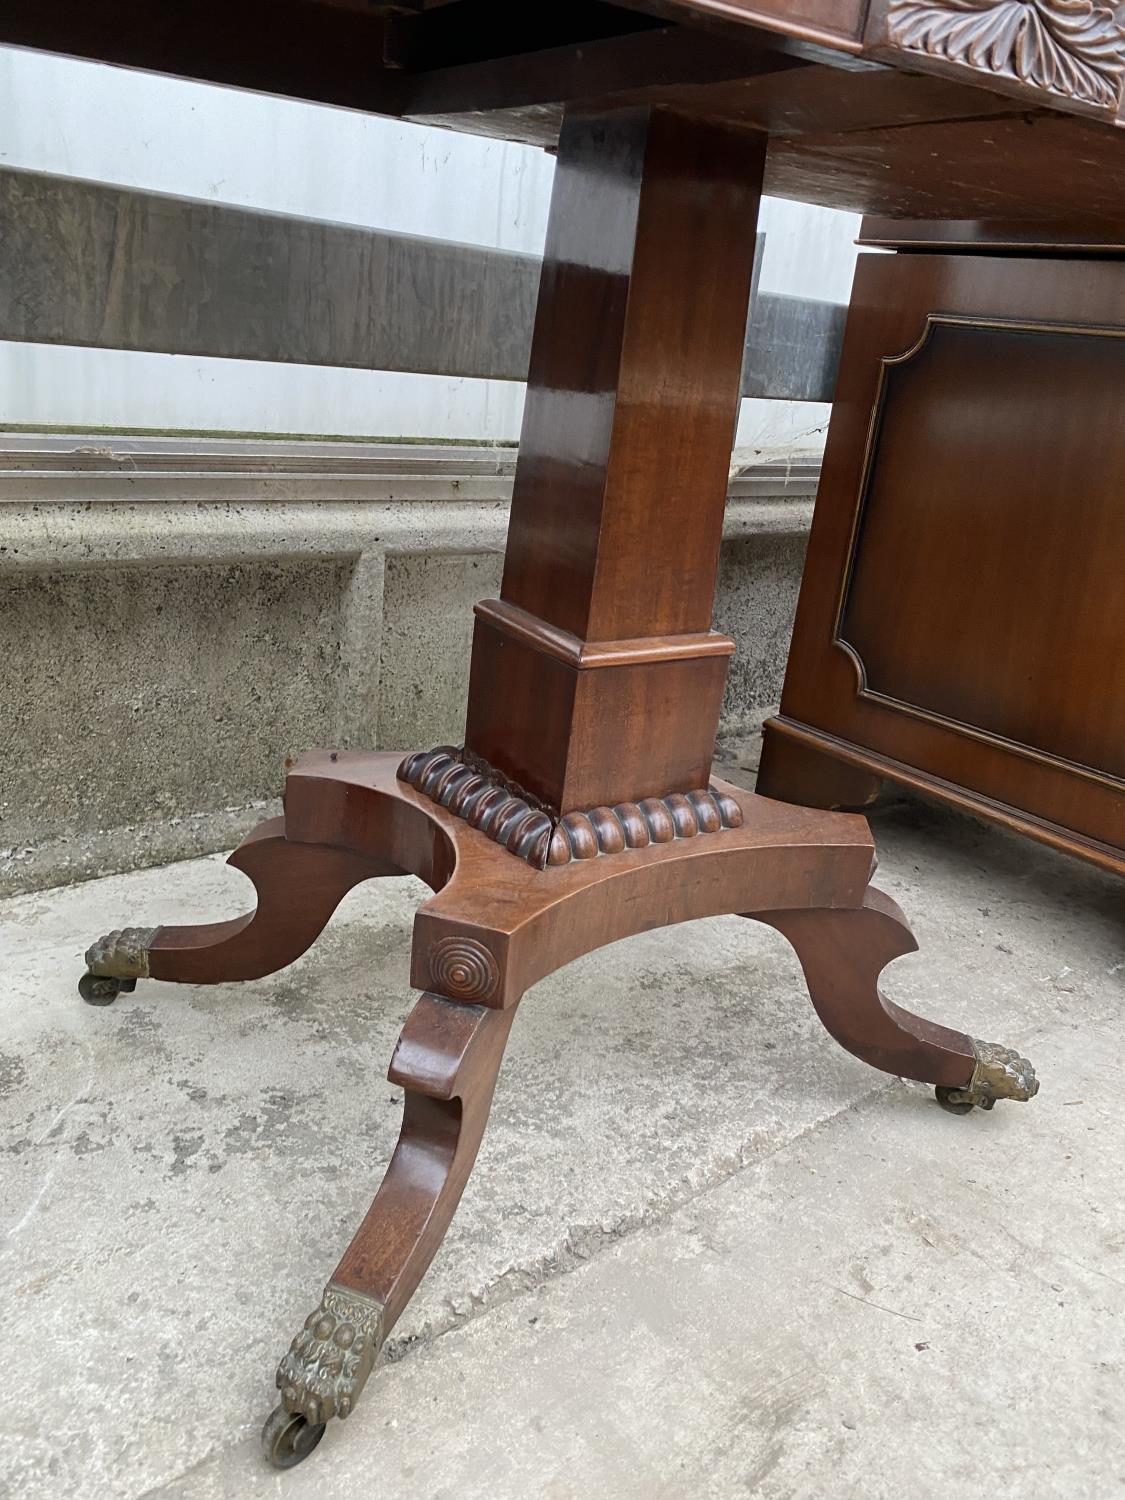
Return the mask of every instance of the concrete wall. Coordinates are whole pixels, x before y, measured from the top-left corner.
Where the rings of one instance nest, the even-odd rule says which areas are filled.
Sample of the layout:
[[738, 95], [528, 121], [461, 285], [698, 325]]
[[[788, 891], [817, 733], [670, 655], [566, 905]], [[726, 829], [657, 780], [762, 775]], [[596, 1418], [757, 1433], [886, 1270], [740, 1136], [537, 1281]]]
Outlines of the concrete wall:
[[[220, 453], [179, 473], [137, 453], [121, 464], [88, 455], [75, 470], [23, 456], [0, 481], [0, 892], [33, 888], [227, 847], [274, 805], [286, 758], [314, 746], [417, 748], [460, 739], [473, 602], [498, 593], [512, 463], [511, 452], [405, 450], [344, 460], [346, 471], [279, 456], [273, 465]], [[781, 468], [753, 471], [732, 481], [715, 621], [739, 640], [724, 709], [724, 731], [742, 733], [776, 703], [811, 507], [814, 473]]]

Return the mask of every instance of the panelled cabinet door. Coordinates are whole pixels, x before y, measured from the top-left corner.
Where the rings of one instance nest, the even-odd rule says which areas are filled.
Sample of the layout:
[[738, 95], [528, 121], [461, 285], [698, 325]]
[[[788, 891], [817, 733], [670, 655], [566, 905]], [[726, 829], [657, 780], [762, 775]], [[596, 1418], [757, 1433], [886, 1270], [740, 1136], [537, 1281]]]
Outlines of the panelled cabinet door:
[[781, 716], [874, 754], [867, 768], [984, 800], [983, 810], [1007, 809], [1084, 854], [1125, 859], [1125, 262], [900, 253], [861, 256]]

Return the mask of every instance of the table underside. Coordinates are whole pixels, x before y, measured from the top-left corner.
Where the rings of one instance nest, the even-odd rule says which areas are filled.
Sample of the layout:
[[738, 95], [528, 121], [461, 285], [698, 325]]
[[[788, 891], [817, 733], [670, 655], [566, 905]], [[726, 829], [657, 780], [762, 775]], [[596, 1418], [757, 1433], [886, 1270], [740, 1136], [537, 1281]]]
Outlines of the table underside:
[[[812, 203], [895, 217], [1021, 220], [1120, 239], [1125, 167], [1119, 133], [1125, 65], [1125, 25], [1091, 0], [1088, 17], [1073, 19], [1073, 0], [1040, 0], [1041, 26], [1005, 29], [989, 49], [980, 40], [1020, 7], [1007, 0], [978, 0], [976, 20], [951, 0], [632, 0], [617, 4], [515, 5], [492, 0], [410, 0], [381, 6], [362, 0], [198, 0], [189, 8], [168, 0], [9, 0], [0, 17], [0, 40], [556, 148], [566, 106], [602, 111], [628, 105], [665, 106], [769, 133], [764, 191]], [[915, 11], [939, 25], [974, 24], [962, 39], [918, 40], [906, 27]]]

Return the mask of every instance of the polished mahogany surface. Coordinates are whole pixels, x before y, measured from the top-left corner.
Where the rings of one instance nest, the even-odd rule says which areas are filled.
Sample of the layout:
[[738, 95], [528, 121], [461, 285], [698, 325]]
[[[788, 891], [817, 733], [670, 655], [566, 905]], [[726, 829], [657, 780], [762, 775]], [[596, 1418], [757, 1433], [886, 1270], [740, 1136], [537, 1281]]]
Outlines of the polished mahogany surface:
[[838, 784], [839, 764], [921, 787], [1111, 867], [1125, 870], [1125, 596], [1120, 585], [1125, 546], [1125, 259], [994, 252], [989, 254], [924, 252], [861, 257], [780, 718], [770, 729], [760, 788], [824, 805], [855, 805], [853, 787]]
[[572, 114], [561, 137], [500, 600], [477, 609], [466, 746], [557, 813], [706, 788], [731, 641], [709, 632], [736, 415], [765, 143], [758, 132], [686, 118], [670, 110], [634, 110], [607, 117]]
[[[1125, 560], [1125, 506], [1113, 477], [1125, 472], [1125, 327], [950, 320], [934, 313], [922, 349], [889, 370], [838, 635], [861, 665], [867, 694], [945, 719], [974, 725], [990, 737], [1039, 748], [1047, 755], [1125, 781], [1125, 662], [1120, 611], [1110, 579], [1097, 580], [1097, 559]], [[1027, 670], [1035, 672], [1035, 691], [1028, 692]]]
[[[765, 142], [754, 133], [700, 123], [668, 112], [638, 112], [630, 121], [574, 118], [564, 133], [545, 255], [501, 597], [582, 639], [608, 640], [708, 631], [737, 405], [743, 325], [749, 298]], [[699, 269], [705, 258], [712, 272], [700, 286]]]

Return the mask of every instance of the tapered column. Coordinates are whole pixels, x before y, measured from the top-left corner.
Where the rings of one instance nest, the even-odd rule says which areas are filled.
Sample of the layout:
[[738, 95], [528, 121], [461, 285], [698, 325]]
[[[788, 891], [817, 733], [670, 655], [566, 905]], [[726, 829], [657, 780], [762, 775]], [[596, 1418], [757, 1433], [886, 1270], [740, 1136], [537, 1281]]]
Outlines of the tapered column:
[[741, 368], [765, 150], [765, 136], [662, 109], [568, 116], [563, 128], [546, 247], [501, 598], [478, 604], [465, 747], [557, 813], [706, 788], [731, 642], [710, 629]]

